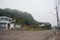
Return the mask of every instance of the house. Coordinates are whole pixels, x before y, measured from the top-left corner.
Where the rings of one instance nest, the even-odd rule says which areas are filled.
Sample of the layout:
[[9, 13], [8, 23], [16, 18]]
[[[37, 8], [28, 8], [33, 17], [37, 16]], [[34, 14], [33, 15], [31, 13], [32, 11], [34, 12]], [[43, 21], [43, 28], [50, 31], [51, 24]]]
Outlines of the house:
[[51, 24], [47, 22], [40, 22], [38, 26], [41, 28], [44, 28], [51, 29]]
[[45, 26], [45, 24], [44, 23], [40, 23], [39, 26]]
[[13, 28], [14, 28], [15, 22], [14, 24], [13, 19], [5, 16], [0, 16], [0, 28], [3, 28], [7, 30]]
[[38, 26], [41, 28], [44, 28], [45, 24], [45, 23], [40, 22]]

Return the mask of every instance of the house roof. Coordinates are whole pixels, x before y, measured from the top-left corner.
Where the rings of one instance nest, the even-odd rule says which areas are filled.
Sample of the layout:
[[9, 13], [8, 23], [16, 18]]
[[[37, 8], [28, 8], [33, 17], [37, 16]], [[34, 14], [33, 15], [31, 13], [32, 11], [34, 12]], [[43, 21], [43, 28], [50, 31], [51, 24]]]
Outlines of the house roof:
[[12, 18], [5, 16], [0, 16], [0, 18], [7, 18], [11, 20], [12, 20]]

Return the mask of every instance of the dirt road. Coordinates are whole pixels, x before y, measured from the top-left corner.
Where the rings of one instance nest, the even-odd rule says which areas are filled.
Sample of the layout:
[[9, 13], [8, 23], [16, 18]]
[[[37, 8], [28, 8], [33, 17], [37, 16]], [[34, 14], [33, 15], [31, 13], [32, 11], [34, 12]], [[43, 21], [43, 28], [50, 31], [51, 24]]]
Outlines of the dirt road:
[[60, 30], [58, 32], [57, 30], [55, 37], [56, 35], [55, 40], [60, 40]]
[[35, 31], [24, 31], [12, 30], [7, 31], [1, 30], [0, 31], [0, 40], [45, 40], [46, 38], [47, 37], [55, 31], [52, 30], [47, 30]]

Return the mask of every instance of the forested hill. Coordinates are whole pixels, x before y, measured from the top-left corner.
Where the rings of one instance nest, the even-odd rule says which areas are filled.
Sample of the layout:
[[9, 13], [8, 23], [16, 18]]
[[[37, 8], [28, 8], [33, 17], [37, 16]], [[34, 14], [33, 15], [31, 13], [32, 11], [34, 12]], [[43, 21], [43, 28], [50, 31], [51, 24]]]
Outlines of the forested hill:
[[21, 11], [15, 9], [11, 9], [8, 8], [4, 9], [0, 9], [0, 16], [5, 16], [9, 17], [14, 18], [16, 19], [16, 23], [19, 24], [34, 24], [32, 23], [36, 22], [30, 13]]
[[6, 16], [16, 20], [16, 24], [23, 25], [21, 26], [26, 25], [30, 25], [29, 30], [30, 28], [37, 29], [50, 29], [51, 28], [51, 24], [49, 23], [43, 23], [46, 25], [42, 28], [37, 25], [40, 25], [38, 24], [42, 22], [37, 22], [32, 16], [30, 13], [21, 11], [15, 9], [11, 9], [7, 8], [3, 9], [0, 8], [0, 16]]

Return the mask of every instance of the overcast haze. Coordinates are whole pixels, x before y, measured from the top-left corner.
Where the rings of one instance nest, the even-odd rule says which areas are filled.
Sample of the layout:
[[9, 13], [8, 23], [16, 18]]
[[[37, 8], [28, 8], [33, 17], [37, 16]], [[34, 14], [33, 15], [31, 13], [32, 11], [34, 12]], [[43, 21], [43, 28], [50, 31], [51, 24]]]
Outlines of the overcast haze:
[[55, 6], [55, 0], [0, 0], [0, 8], [4, 8], [17, 9], [21, 11], [26, 11], [30, 13], [31, 13], [31, 14], [34, 18], [36, 20], [40, 22], [48, 22], [52, 24], [53, 26], [56, 25], [56, 19], [55, 8], [54, 10]]

